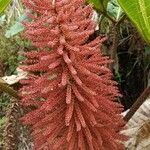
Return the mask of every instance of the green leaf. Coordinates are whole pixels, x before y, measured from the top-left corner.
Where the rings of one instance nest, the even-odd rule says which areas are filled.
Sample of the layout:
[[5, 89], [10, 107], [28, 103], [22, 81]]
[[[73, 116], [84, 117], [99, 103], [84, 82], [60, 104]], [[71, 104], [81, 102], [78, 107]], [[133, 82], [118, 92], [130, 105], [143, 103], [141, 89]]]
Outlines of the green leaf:
[[7, 119], [5, 118], [7, 117], [4, 117], [0, 118], [0, 127], [2, 127], [5, 123]]
[[146, 46], [145, 49], [145, 55], [150, 55], [150, 46]]
[[0, 26], [2, 26], [6, 20], [6, 15], [5, 14], [1, 16], [0, 17]]
[[6, 7], [10, 4], [11, 0], [0, 0], [0, 14], [4, 11]]
[[118, 21], [123, 14], [122, 8], [120, 6], [117, 1], [118, 0], [110, 0], [108, 3], [107, 10], [108, 14], [114, 18], [115, 18], [116, 21]]
[[103, 12], [106, 11], [107, 5], [109, 0], [87, 0], [87, 2], [93, 4], [96, 10]]
[[21, 22], [28, 19], [26, 15], [24, 14], [20, 16], [14, 25], [11, 26], [10, 29], [7, 30], [5, 34], [5, 37], [9, 38], [23, 31], [24, 29], [24, 27]]
[[143, 37], [148, 44], [150, 44], [150, 0], [129, 0], [131, 1], [127, 0], [118, 0], [119, 3], [127, 15], [134, 24], [139, 32], [140, 32]]
[[18, 22], [16, 22], [15, 25], [14, 25], [8, 30], [7, 30], [5, 35], [8, 39], [9, 38], [19, 33], [24, 30], [24, 28], [22, 24]]

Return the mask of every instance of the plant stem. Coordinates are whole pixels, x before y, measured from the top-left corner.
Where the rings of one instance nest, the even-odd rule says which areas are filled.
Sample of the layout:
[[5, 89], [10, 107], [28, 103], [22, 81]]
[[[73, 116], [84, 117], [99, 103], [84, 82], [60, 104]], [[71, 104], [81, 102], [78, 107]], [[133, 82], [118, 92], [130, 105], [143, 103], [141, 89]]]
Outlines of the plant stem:
[[115, 20], [106, 13], [104, 13], [104, 16], [108, 18], [108, 19], [114, 23], [117, 22]]
[[3, 92], [5, 92], [9, 94], [15, 98], [19, 98], [19, 97], [16, 91], [10, 87], [5, 83], [0, 80], [0, 90]]
[[118, 49], [119, 38], [118, 25], [117, 27], [116, 23], [112, 23], [112, 31], [111, 32], [113, 33], [111, 33], [113, 37], [112, 38], [112, 45], [110, 51], [110, 57], [113, 61], [114, 59], [114, 62], [110, 64], [110, 69], [113, 71], [114, 68], [117, 73], [119, 67], [118, 64], [117, 47]]
[[150, 95], [150, 87], [147, 87], [144, 91], [132, 106], [127, 114], [125, 115], [124, 119], [127, 123], [128, 122], [139, 108], [146, 100]]
[[124, 15], [117, 21], [116, 26], [117, 24], [117, 26], [123, 22], [126, 18], [128, 16]]
[[112, 17], [107, 14], [107, 12], [104, 12], [100, 11], [99, 14], [102, 14], [111, 21], [111, 22], [116, 23], [116, 22]]

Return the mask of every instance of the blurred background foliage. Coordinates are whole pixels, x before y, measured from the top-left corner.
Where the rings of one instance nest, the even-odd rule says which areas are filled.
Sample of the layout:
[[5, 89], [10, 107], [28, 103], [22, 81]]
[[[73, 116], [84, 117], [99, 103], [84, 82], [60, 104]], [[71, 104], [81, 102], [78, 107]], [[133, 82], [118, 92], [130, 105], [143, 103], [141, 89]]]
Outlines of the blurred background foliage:
[[[123, 96], [120, 100], [126, 109], [130, 108], [133, 103], [134, 103], [141, 93], [148, 85], [148, 80], [150, 65], [150, 45], [149, 34], [150, 30], [146, 29], [148, 28], [150, 23], [150, 18], [147, 9], [150, 4], [150, 0], [138, 0], [142, 2], [149, 1], [149, 3], [143, 3], [147, 5], [146, 9], [139, 7], [136, 0], [132, 1], [132, 6], [136, 8], [131, 10], [131, 1], [119, 0], [87, 0], [87, 3], [92, 3], [95, 9], [95, 15], [94, 17], [98, 24], [97, 29], [93, 35], [89, 38], [94, 38], [99, 35], [103, 35], [108, 37], [108, 40], [104, 43], [103, 47], [103, 51], [105, 55], [109, 55], [114, 60], [114, 64], [110, 68], [114, 74], [114, 79], [118, 82], [120, 91]], [[22, 5], [21, 0], [0, 0], [0, 77], [13, 75], [17, 73], [16, 69], [20, 61], [23, 59], [22, 54], [25, 51], [32, 49], [32, 46], [29, 41], [22, 39], [22, 32], [24, 28], [21, 22], [28, 19], [26, 15], [26, 11]], [[3, 133], [5, 125], [7, 119], [6, 114], [10, 107], [11, 103], [10, 101], [11, 97], [7, 94], [0, 91], [0, 134], [0, 145], [3, 145]], [[13, 85], [14, 89], [18, 90], [18, 84]], [[141, 19], [146, 21], [145, 24], [141, 24]], [[137, 13], [144, 9], [144, 13]]]
[[[26, 49], [30, 46], [29, 42], [25, 40], [23, 40], [21, 33], [24, 29], [21, 23], [21, 21], [25, 20], [27, 18], [25, 15], [25, 11], [20, 0], [0, 0], [0, 77], [13, 75], [17, 73], [16, 69], [19, 63], [23, 58], [21, 55], [24, 51]], [[3, 139], [5, 125], [8, 119], [7, 119], [6, 115], [9, 110], [11, 105], [12, 105], [10, 101], [12, 97], [7, 94], [0, 91], [0, 149], [1, 149], [3, 144], [4, 138]], [[17, 89], [17, 85], [14, 85], [14, 88]]]

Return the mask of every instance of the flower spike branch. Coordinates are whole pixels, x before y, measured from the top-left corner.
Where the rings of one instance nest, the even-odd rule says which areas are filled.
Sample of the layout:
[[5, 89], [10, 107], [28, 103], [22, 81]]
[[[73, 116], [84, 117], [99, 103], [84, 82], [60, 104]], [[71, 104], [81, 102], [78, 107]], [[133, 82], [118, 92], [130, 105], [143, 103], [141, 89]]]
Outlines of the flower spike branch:
[[88, 42], [89, 36], [95, 32], [96, 23], [92, 20], [93, 10], [90, 5], [85, 5], [83, 0], [57, 0], [53, 1], [49, 0], [23, 0], [26, 7], [32, 11], [32, 13], [27, 15], [33, 20], [30, 22], [24, 22], [25, 27], [26, 29], [25, 36], [32, 41], [33, 45], [37, 47], [38, 51], [32, 51], [25, 54], [27, 58], [21, 67], [24, 70], [29, 72], [28, 79], [19, 81], [24, 85], [20, 91], [21, 98], [21, 103], [25, 106], [34, 106], [36, 109], [25, 115], [22, 119], [24, 123], [30, 125], [32, 129], [32, 135], [35, 150], [84, 150], [121, 150], [125, 148], [121, 142], [127, 138], [119, 133], [123, 126], [124, 122], [120, 114], [124, 108], [116, 102], [118, 96], [120, 95], [116, 86], [116, 82], [112, 81], [112, 73], [107, 67], [108, 64], [112, 62], [108, 57], [101, 55], [100, 48], [105, 38], [99, 37], [96, 38], [92, 41]]

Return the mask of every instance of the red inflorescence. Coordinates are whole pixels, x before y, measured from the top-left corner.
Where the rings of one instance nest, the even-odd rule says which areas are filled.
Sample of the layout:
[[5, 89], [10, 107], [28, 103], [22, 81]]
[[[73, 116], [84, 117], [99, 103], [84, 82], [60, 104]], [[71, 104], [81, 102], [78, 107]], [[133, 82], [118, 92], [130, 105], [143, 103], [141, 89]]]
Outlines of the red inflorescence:
[[26, 7], [30, 9], [31, 14], [28, 14], [32, 21], [28, 22], [24, 22], [25, 28], [25, 36], [39, 49], [36, 51], [32, 51], [25, 54], [27, 58], [21, 68], [29, 72], [28, 78], [20, 82], [24, 85], [19, 92], [22, 98], [21, 103], [25, 106], [34, 106], [34, 110], [26, 114], [22, 119], [24, 123], [32, 127], [32, 136], [35, 150], [120, 150], [124, 149], [122, 142], [125, 138], [124, 136], [119, 133], [123, 126], [124, 122], [120, 114], [123, 108], [119, 103], [115, 102], [119, 94], [116, 84], [112, 79], [112, 73], [107, 67], [111, 60], [107, 57], [101, 55], [100, 48], [105, 39], [101, 37], [98, 37], [92, 41], [88, 40], [89, 36], [94, 33], [96, 23], [92, 20], [93, 10], [90, 5], [85, 5], [83, 0], [22, 0]]

